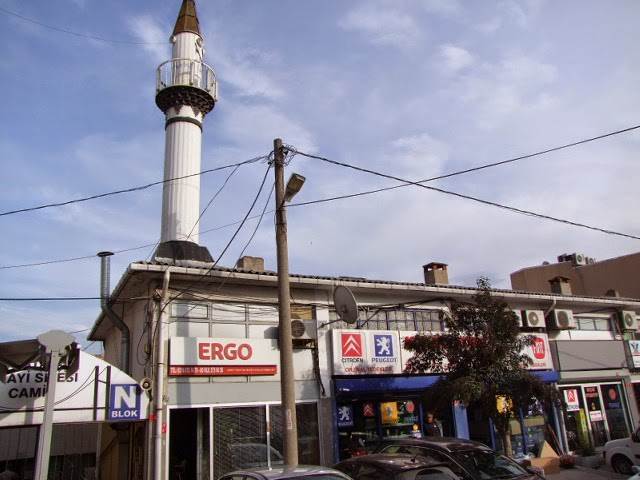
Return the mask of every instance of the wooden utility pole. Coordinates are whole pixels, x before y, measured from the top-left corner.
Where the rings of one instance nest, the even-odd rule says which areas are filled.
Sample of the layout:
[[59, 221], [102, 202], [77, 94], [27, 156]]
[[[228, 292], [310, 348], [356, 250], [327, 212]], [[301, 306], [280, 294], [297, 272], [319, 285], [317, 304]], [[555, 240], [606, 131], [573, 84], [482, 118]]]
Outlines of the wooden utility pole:
[[275, 196], [276, 202], [276, 232], [279, 311], [279, 336], [281, 391], [282, 425], [284, 444], [284, 460], [286, 465], [293, 466], [298, 465], [298, 443], [295, 395], [295, 382], [293, 366], [293, 351], [290, 308], [290, 294], [288, 256], [287, 225], [285, 204], [284, 163], [285, 157], [281, 139], [274, 139]]

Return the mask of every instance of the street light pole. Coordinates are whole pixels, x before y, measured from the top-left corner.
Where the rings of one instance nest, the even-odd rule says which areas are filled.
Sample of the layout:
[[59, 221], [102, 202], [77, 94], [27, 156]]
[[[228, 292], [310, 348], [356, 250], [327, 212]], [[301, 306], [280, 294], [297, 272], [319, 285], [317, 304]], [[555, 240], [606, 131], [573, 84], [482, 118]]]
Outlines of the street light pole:
[[285, 157], [281, 139], [274, 139], [275, 196], [276, 200], [276, 233], [279, 312], [279, 338], [281, 390], [282, 426], [284, 437], [284, 457], [285, 465], [294, 466], [298, 464], [297, 420], [296, 415], [295, 392], [295, 382], [293, 366], [293, 351], [290, 308], [290, 293], [288, 259], [287, 225], [285, 205], [284, 162]]

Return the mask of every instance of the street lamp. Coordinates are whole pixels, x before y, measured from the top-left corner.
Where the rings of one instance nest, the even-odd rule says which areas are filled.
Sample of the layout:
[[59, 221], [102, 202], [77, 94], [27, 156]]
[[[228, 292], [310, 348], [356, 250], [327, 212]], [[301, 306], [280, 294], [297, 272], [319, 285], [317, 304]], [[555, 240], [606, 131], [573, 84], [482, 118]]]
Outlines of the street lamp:
[[284, 443], [284, 464], [290, 466], [298, 465], [297, 419], [296, 414], [295, 391], [295, 382], [293, 366], [293, 351], [291, 327], [289, 275], [288, 258], [287, 226], [285, 203], [290, 201], [301, 188], [306, 178], [294, 173], [284, 187], [284, 153], [281, 139], [274, 139], [274, 157], [276, 208], [276, 230], [279, 318], [279, 337], [281, 388], [282, 427]]

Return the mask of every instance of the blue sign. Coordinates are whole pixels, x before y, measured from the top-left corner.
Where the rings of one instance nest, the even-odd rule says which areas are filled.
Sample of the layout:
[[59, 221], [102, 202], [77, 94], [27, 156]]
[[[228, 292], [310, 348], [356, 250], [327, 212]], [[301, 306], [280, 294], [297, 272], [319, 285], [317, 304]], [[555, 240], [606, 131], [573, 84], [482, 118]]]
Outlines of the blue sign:
[[374, 341], [375, 357], [394, 357], [393, 346], [393, 336], [388, 334], [374, 334]]
[[136, 384], [110, 384], [110, 394], [109, 409], [107, 417], [108, 421], [123, 421], [140, 420], [141, 416], [141, 399], [139, 386]]
[[337, 416], [337, 421], [338, 427], [342, 428], [349, 427], [354, 427], [353, 411], [353, 407], [350, 405], [343, 405], [338, 407]]

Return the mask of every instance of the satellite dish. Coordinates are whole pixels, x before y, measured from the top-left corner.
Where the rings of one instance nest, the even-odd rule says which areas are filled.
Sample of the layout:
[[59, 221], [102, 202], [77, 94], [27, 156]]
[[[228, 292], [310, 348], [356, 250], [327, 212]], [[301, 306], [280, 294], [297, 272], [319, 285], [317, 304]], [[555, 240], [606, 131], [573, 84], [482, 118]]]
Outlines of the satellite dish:
[[338, 316], [341, 320], [348, 324], [354, 324], [358, 319], [358, 308], [357, 303], [353, 294], [349, 288], [342, 286], [337, 286], [334, 290], [333, 297], [335, 309]]

